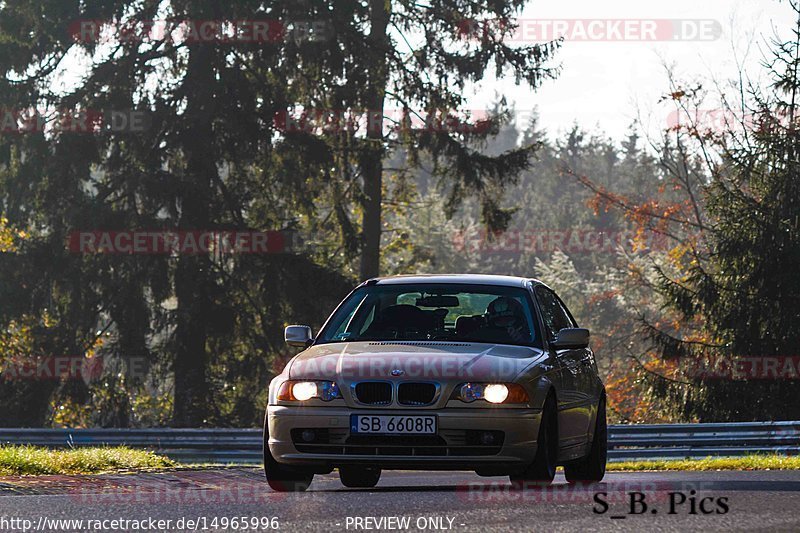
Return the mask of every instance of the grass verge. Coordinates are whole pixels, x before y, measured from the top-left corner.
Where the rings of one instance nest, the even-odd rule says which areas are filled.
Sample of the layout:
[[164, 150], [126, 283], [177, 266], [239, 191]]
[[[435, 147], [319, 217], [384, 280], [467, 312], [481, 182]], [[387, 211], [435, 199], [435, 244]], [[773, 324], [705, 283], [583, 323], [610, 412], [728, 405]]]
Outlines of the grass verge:
[[35, 475], [58, 474], [91, 474], [130, 471], [150, 471], [175, 467], [176, 463], [167, 458], [148, 451], [132, 449], [125, 447], [102, 447], [55, 450], [31, 446], [0, 446], [0, 475]]
[[607, 471], [705, 471], [728, 470], [800, 470], [800, 456], [789, 457], [781, 455], [749, 455], [740, 457], [709, 457], [702, 459], [652, 460], [613, 462], [607, 463]]
[[[178, 464], [167, 458], [151, 452], [124, 447], [103, 447], [56, 450], [31, 446], [0, 446], [0, 475], [92, 474], [109, 473], [132, 471], [140, 472], [176, 468]], [[800, 470], [800, 456], [790, 457], [779, 455], [751, 455], [739, 457], [708, 457], [703, 459], [653, 460], [615, 462], [607, 463], [607, 472], [651, 471], [706, 471], [729, 470]], [[185, 468], [197, 468], [201, 465], [179, 465]]]

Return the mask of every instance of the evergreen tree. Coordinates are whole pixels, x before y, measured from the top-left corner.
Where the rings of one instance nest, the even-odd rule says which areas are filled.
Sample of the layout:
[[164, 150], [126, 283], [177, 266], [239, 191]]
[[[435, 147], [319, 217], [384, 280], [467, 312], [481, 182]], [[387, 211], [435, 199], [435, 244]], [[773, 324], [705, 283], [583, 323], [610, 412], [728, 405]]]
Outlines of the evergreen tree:
[[[490, 231], [504, 230], [513, 210], [501, 207], [502, 192], [527, 166], [536, 144], [514, 148], [490, 157], [478, 148], [487, 137], [496, 134], [509, 113], [469, 113], [465, 91], [492, 73], [502, 80], [506, 76], [534, 87], [556, 74], [556, 69], [546, 66], [557, 44], [514, 47], [505, 42], [515, 29], [514, 17], [527, 2], [520, 0], [477, 2], [458, 0], [437, 0], [425, 4], [404, 0], [363, 2], [309, 2], [310, 13], [330, 13], [338, 46], [329, 46], [306, 67], [321, 74], [303, 86], [304, 94], [296, 100], [313, 115], [319, 109], [368, 116], [365, 127], [360, 128], [345, 119], [346, 126], [326, 130], [321, 126], [286, 138], [301, 145], [322, 141], [333, 170], [321, 170], [327, 186], [317, 197], [330, 198], [330, 205], [319, 213], [320, 227], [312, 227], [312, 233], [338, 234], [345, 259], [359, 257], [358, 276], [362, 279], [379, 275], [383, 213], [388, 171], [391, 184], [422, 162], [428, 162], [432, 179], [445, 189], [448, 216], [468, 196], [474, 195], [480, 204], [482, 221]], [[405, 159], [399, 168], [386, 169], [383, 162], [394, 153], [402, 153]], [[346, 205], [356, 205], [361, 220], [355, 220]], [[335, 220], [335, 227], [325, 227], [324, 221]], [[303, 113], [300, 108], [288, 112]]]
[[[30, 236], [10, 268], [19, 269], [19, 306], [35, 316], [49, 315], [53, 340], [39, 351], [50, 354], [82, 354], [95, 347], [99, 330], [108, 351], [124, 358], [145, 357], [153, 364], [165, 363], [171, 368], [163, 388], [173, 392], [173, 424], [186, 427], [215, 423], [224, 416], [214, 398], [244, 365], [252, 379], [250, 405], [231, 417], [257, 424], [254, 396], [261, 395], [273, 371], [265, 356], [278, 350], [284, 317], [303, 316], [305, 322], [320, 323], [322, 310], [305, 307], [295, 291], [313, 288], [302, 284], [277, 289], [269, 285], [285, 272], [315, 277], [320, 300], [333, 304], [349, 281], [300, 257], [182, 255], [81, 255], [68, 253], [64, 244], [72, 231], [98, 229], [129, 230], [170, 229], [187, 230], [279, 229], [290, 226], [308, 197], [294, 186], [291, 168], [302, 155], [274, 144], [274, 115], [290, 103], [290, 79], [303, 79], [304, 58], [316, 56], [328, 44], [292, 36], [292, 23], [309, 19], [304, 7], [293, 1], [255, 2], [244, 0], [223, 5], [210, 1], [63, 3], [14, 0], [0, 4], [0, 71], [0, 107], [10, 110], [36, 108], [51, 113], [71, 113], [81, 110], [138, 110], [150, 117], [148, 130], [81, 134], [69, 131], [41, 132], [0, 136], [1, 208], [13, 227], [29, 230]], [[228, 42], [187, 34], [187, 22], [269, 20], [281, 29], [255, 42]], [[43, 424], [52, 416], [53, 394], [68, 393], [84, 404], [89, 392], [84, 384], [68, 383], [38, 388], [37, 412], [24, 423]], [[131, 423], [131, 406], [123, 402], [107, 407], [117, 413], [91, 423], [122, 425]], [[112, 40], [99, 39], [80, 22], [103, 21]], [[64, 75], [74, 79], [79, 67], [85, 70], [78, 83], [66, 84]], [[109, 388], [135, 387], [109, 377]], [[22, 272], [38, 272], [36, 284], [24, 279]], [[150, 20], [166, 29], [149, 31]]]
[[[647, 329], [663, 358], [684, 357], [708, 373], [686, 391], [661, 382], [655, 392], [676, 400], [684, 416], [704, 420], [759, 420], [769, 417], [796, 419], [800, 414], [797, 400], [800, 390], [792, 372], [784, 373], [785, 357], [798, 356], [797, 341], [800, 336], [800, 278], [795, 267], [800, 264], [800, 114], [800, 3], [791, 3], [798, 17], [792, 38], [786, 41], [772, 40], [771, 55], [766, 64], [773, 79], [767, 93], [749, 87], [752, 121], [745, 117], [717, 139], [698, 133], [701, 147], [712, 146], [718, 154], [710, 168], [710, 181], [706, 189], [707, 229], [702, 232], [698, 245], [680, 257], [681, 276], [677, 278], [664, 268], [659, 287], [667, 302], [687, 323], [700, 325], [700, 335], [692, 341], [655, 328]], [[733, 375], [713, 376], [714, 368], [738, 367], [744, 358], [750, 358], [756, 374], [738, 379]], [[764, 364], [774, 364], [774, 373], [764, 372]]]

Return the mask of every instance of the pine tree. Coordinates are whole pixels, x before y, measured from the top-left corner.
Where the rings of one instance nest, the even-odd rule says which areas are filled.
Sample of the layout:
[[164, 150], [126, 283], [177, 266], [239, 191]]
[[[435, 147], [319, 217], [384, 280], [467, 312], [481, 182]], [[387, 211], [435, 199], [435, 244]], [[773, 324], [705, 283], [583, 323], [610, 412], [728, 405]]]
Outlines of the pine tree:
[[[685, 414], [705, 420], [755, 420], [771, 417], [794, 419], [800, 415], [800, 406], [796, 403], [800, 390], [792, 372], [785, 374], [781, 357], [798, 357], [797, 340], [800, 336], [800, 279], [796, 268], [800, 260], [800, 122], [800, 4], [793, 2], [798, 17], [792, 40], [772, 40], [771, 58], [765, 63], [773, 80], [766, 94], [751, 87], [752, 120], [743, 119], [741, 127], [731, 129], [719, 142], [719, 159], [712, 169], [711, 180], [705, 193], [709, 230], [704, 233], [708, 251], [707, 259], [698, 261], [687, 257], [685, 274], [679, 280], [665, 275], [660, 287], [670, 305], [688, 321], [701, 321], [705, 343], [687, 343], [652, 329], [651, 336], [665, 357], [680, 355], [719, 365], [720, 359], [737, 368], [747, 357], [756, 368], [753, 375], [739, 379], [702, 379], [700, 385], [691, 389], [683, 409]], [[779, 362], [774, 375], [764, 371], [763, 364]]]
[[[70, 232], [91, 229], [144, 230], [160, 228], [190, 230], [281, 229], [289, 225], [307, 197], [290, 171], [305, 154], [282, 151], [274, 143], [274, 114], [291, 103], [289, 80], [315, 76], [301, 66], [327, 44], [291, 37], [292, 22], [309, 19], [302, 5], [292, 0], [271, 2], [235, 1], [224, 5], [210, 1], [145, 1], [132, 6], [128, 1], [74, 3], [14, 0], [0, 4], [0, 107], [13, 110], [33, 107], [64, 113], [80, 110], [138, 110], [150, 117], [148, 130], [83, 135], [67, 131], [0, 136], [3, 212], [14, 227], [30, 230], [31, 236], [16, 263], [39, 275], [36, 284], [21, 278], [21, 299], [39, 314], [47, 308], [59, 327], [46, 353], [78, 354], [93, 346], [97, 330], [112, 335], [115, 354], [167, 360], [174, 399], [173, 424], [197, 427], [221, 415], [213, 397], [229, 377], [220, 360], [247, 360], [247, 374], [263, 388], [272, 371], [265, 356], [277, 348], [283, 316], [298, 315], [297, 295], [269, 285], [288, 270], [298, 274], [314, 272], [322, 284], [320, 300], [341, 296], [341, 277], [302, 258], [239, 257], [69, 254], [64, 245]], [[270, 20], [280, 29], [257, 42], [228, 42], [187, 37], [186, 22]], [[41, 386], [42, 401], [33, 423], [44, 424], [53, 391]], [[104, 32], [118, 37], [107, 43], [80, 23], [105, 20]], [[126, 425], [131, 406], [120, 405], [108, 424]], [[268, 299], [288, 294], [290, 302], [271, 314]], [[84, 76], [70, 87], [57, 74], [76, 75], [85, 65]], [[81, 401], [86, 400], [87, 388], [65, 383]], [[147, 29], [152, 20], [167, 31]], [[133, 38], [120, 38], [126, 30]]]
[[[310, 70], [321, 72], [316, 85], [307, 84], [298, 100], [313, 114], [317, 109], [376, 117], [388, 127], [345, 127], [329, 130], [318, 128], [291, 136], [290, 142], [309, 143], [308, 135], [323, 142], [334, 172], [325, 171], [329, 186], [322, 196], [332, 198], [328, 210], [334, 213], [344, 252], [350, 257], [359, 256], [358, 274], [362, 279], [379, 275], [384, 196], [389, 172], [391, 182], [425, 161], [433, 177], [446, 191], [447, 212], [450, 216], [466, 197], [475, 195], [481, 207], [482, 221], [490, 231], [502, 231], [507, 225], [513, 210], [501, 207], [503, 190], [526, 168], [537, 144], [533, 143], [489, 157], [479, 149], [488, 136], [498, 133], [509, 112], [469, 113], [465, 91], [491, 73], [503, 80], [507, 75], [517, 83], [524, 82], [533, 88], [557, 74], [557, 69], [546, 65], [558, 43], [514, 47], [506, 42], [515, 29], [514, 17], [527, 2], [523, 0], [476, 2], [457, 0], [437, 0], [425, 4], [404, 0], [371, 0], [365, 3], [311, 2], [314, 11], [331, 13], [337, 45], [324, 50]], [[402, 153], [406, 158], [401, 168], [386, 169], [383, 162], [394, 153]], [[342, 205], [355, 205], [361, 221], [353, 221], [349, 209], [342, 209]], [[397, 108], [395, 116], [387, 111]]]

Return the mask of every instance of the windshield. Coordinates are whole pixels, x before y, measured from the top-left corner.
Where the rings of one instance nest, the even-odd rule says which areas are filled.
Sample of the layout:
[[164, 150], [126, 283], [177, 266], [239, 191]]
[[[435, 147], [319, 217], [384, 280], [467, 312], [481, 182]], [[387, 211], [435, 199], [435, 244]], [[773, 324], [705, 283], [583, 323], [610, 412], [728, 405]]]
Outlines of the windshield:
[[528, 291], [523, 288], [495, 286], [443, 284], [403, 284], [399, 285], [373, 285], [359, 288], [340, 306], [316, 339], [317, 343], [363, 341], [401, 340], [414, 341], [464, 341], [531, 346], [536, 344], [537, 338]]

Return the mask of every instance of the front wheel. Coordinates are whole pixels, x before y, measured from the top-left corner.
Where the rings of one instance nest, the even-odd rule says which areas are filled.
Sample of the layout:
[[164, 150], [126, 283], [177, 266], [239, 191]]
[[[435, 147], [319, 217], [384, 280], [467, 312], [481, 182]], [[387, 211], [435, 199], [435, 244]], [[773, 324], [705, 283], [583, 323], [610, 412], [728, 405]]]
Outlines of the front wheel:
[[381, 476], [381, 468], [374, 468], [358, 466], [343, 466], [339, 468], [340, 480], [345, 487], [352, 488], [371, 488], [376, 486]]
[[566, 480], [570, 483], [577, 483], [583, 481], [592, 483], [601, 481], [605, 474], [607, 458], [607, 427], [605, 397], [602, 397], [599, 402], [595, 429], [590, 451], [586, 457], [577, 461], [571, 462], [565, 465], [564, 469]]
[[265, 474], [269, 486], [274, 490], [280, 492], [303, 492], [309, 487], [313, 479], [313, 474], [305, 470], [278, 463], [271, 454], [269, 447], [268, 422], [265, 421], [264, 432], [263, 454]]
[[558, 448], [558, 432], [557, 409], [554, 397], [550, 395], [545, 403], [542, 413], [537, 440], [537, 451], [533, 462], [525, 470], [510, 476], [512, 484], [518, 487], [522, 486], [527, 482], [532, 482], [541, 485], [549, 485], [555, 477]]

